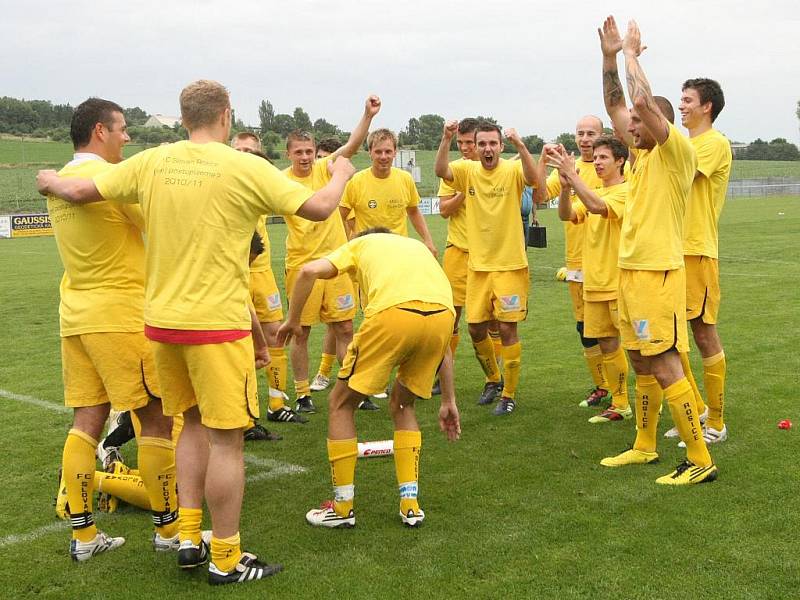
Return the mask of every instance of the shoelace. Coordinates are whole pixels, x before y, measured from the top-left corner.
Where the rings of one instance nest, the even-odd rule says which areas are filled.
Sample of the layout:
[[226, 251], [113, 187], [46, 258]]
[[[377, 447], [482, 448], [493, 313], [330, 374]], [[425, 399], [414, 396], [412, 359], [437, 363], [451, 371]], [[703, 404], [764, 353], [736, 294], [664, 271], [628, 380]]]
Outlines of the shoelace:
[[688, 469], [695, 465], [687, 460], [685, 460], [677, 466], [673, 477], [677, 477], [679, 476]]

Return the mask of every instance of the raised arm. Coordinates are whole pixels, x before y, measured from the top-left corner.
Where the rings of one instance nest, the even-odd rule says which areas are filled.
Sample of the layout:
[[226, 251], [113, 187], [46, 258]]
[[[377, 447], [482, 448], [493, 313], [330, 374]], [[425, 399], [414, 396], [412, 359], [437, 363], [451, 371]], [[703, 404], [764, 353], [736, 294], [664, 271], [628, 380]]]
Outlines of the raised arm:
[[622, 48], [622, 41], [614, 17], [610, 15], [598, 30], [603, 58], [602, 70], [603, 76], [603, 89], [604, 101], [607, 113], [611, 119], [614, 129], [621, 134], [623, 142], [630, 147], [634, 146], [632, 137], [628, 132], [628, 128], [630, 117], [625, 101], [623, 89], [619, 76], [617, 64], [617, 54]]
[[663, 144], [669, 138], [669, 123], [659, 109], [652, 94], [649, 83], [639, 63], [638, 58], [642, 51], [646, 48], [641, 45], [641, 38], [639, 29], [635, 21], [629, 21], [626, 35], [623, 41], [623, 52], [625, 60], [626, 77], [629, 95], [634, 106], [642, 122], [659, 144]]
[[453, 181], [453, 176], [452, 171], [449, 166], [449, 151], [452, 139], [456, 132], [458, 127], [458, 121], [452, 120], [445, 123], [443, 130], [443, 135], [437, 153], [435, 161], [435, 172], [436, 176], [446, 181]]
[[338, 206], [346, 184], [355, 172], [352, 163], [346, 157], [339, 157], [330, 165], [331, 177], [328, 183], [304, 202], [296, 212], [296, 215], [311, 221], [322, 221], [329, 217]]
[[359, 122], [353, 130], [346, 143], [332, 154], [335, 156], [342, 156], [346, 158], [350, 158], [358, 152], [367, 136], [372, 120], [379, 113], [381, 106], [381, 101], [379, 97], [375, 95], [370, 95], [366, 100], [363, 114]]
[[38, 192], [44, 196], [52, 195], [72, 203], [80, 204], [103, 201], [104, 199], [100, 194], [92, 179], [76, 178], [63, 178], [59, 176], [55, 170], [40, 170], [37, 175], [37, 184]]
[[529, 186], [534, 186], [538, 185], [539, 173], [536, 162], [524, 144], [517, 131], [513, 128], [505, 129], [505, 136], [515, 147], [519, 154], [519, 159], [522, 165], [523, 175], [525, 184]]

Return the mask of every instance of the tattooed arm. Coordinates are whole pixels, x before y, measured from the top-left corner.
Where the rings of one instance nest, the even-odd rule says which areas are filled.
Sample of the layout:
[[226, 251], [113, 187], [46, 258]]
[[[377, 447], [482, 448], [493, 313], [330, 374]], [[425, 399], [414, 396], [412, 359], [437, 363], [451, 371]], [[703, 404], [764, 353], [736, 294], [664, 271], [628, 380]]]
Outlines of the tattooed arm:
[[625, 102], [623, 87], [620, 81], [617, 65], [617, 54], [622, 48], [622, 39], [619, 34], [616, 23], [613, 17], [609, 16], [605, 21], [602, 28], [598, 29], [603, 57], [603, 92], [606, 111], [612, 121], [615, 133], [627, 146], [633, 147], [633, 139], [628, 130], [630, 118], [629, 112]]
[[634, 106], [643, 123], [659, 144], [663, 144], [669, 138], [669, 123], [659, 109], [651, 91], [649, 83], [638, 61], [638, 57], [645, 48], [641, 44], [641, 38], [638, 26], [635, 21], [630, 21], [626, 35], [623, 41], [623, 52], [625, 59], [625, 66], [628, 91]]

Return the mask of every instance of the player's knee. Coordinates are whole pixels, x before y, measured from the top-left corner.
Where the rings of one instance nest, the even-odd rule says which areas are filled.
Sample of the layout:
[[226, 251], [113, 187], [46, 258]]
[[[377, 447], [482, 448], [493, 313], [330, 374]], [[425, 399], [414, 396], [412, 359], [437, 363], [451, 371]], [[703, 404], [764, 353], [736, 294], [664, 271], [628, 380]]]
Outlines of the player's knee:
[[598, 340], [595, 338], [588, 338], [584, 336], [584, 321], [576, 321], [576, 331], [578, 332], [581, 342], [581, 343], [584, 348], [590, 348], [595, 346], [598, 344]]

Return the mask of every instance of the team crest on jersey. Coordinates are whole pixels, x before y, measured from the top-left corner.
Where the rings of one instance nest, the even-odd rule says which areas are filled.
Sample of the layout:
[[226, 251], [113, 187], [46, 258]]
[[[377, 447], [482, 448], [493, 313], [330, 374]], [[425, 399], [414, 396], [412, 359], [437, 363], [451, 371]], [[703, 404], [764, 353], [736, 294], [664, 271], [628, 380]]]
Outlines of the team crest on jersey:
[[368, 207], [372, 209], [376, 208], [378, 204], [376, 200], [373, 199], [368, 201]]
[[273, 311], [281, 308], [281, 301], [280, 294], [277, 292], [267, 296], [267, 304], [270, 311]]
[[515, 294], [513, 295], [500, 296], [501, 312], [513, 312], [521, 310], [521, 299], [520, 295]]
[[633, 318], [633, 325], [636, 336], [638, 340], [643, 341], [649, 341], [651, 336], [650, 333], [649, 320], [645, 319], [638, 320]]
[[348, 310], [354, 308], [354, 299], [352, 294], [345, 294], [343, 295], [337, 296], [336, 300], [337, 308], [340, 310]]
[[468, 189], [468, 194], [471, 196], [475, 196], [476, 192], [474, 187], [470, 186]]

